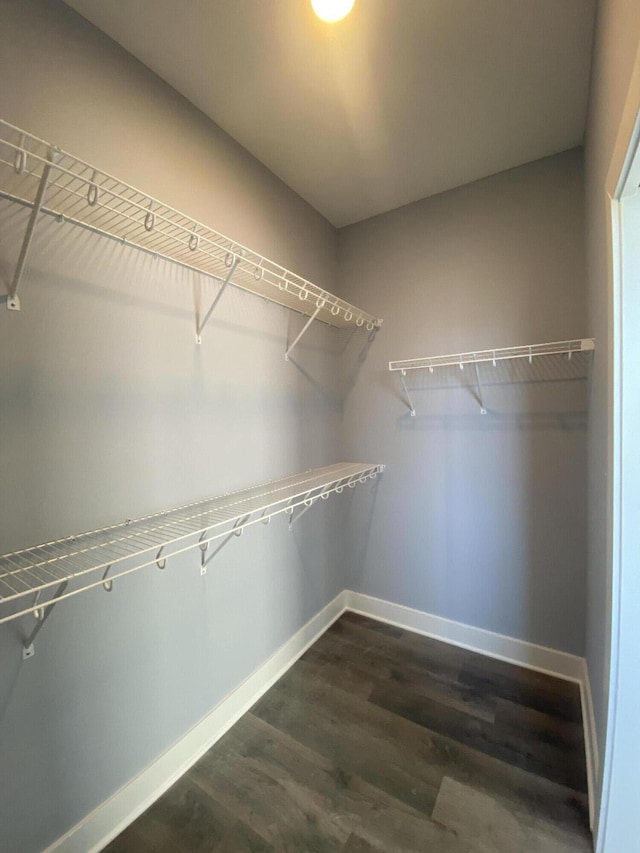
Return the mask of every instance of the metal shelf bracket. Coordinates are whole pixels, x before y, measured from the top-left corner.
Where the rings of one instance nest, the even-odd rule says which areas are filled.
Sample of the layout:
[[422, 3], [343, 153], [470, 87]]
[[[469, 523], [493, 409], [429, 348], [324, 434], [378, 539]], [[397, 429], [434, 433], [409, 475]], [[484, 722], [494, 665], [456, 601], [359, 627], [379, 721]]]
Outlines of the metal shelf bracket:
[[[47, 620], [50, 616], [56, 606], [57, 600], [65, 591], [68, 585], [68, 581], [63, 581], [58, 587], [50, 600], [42, 604], [32, 611], [34, 616], [37, 621], [36, 625], [28, 637], [24, 640], [23, 645], [22, 656], [23, 660], [27, 660], [35, 655], [35, 640]], [[38, 605], [40, 590], [35, 594], [34, 605]]]
[[198, 546], [200, 550], [201, 554], [201, 559], [200, 574], [205, 576], [207, 569], [207, 560], [205, 560], [205, 554], [208, 549], [209, 545], [209, 541], [205, 538], [208, 531], [204, 530], [199, 538], [198, 542]]
[[219, 290], [207, 312], [202, 322], [197, 323], [196, 332], [196, 343], [201, 344], [202, 340], [201, 338], [202, 332], [226, 289], [231, 282], [234, 273], [244, 253], [242, 251], [239, 256], [233, 257], [229, 252], [226, 257], [230, 260], [230, 264], [225, 263], [228, 267], [228, 272], [223, 281]]
[[206, 575], [208, 563], [235, 537], [241, 536], [244, 530], [244, 526], [250, 517], [247, 516], [240, 520], [236, 521], [231, 530], [213, 552], [205, 560], [205, 553], [208, 548], [209, 541], [202, 541], [199, 546], [201, 551], [201, 567], [200, 571], [201, 575]]
[[292, 512], [289, 516], [289, 523], [288, 525], [289, 531], [292, 531], [294, 524], [312, 507], [315, 502], [316, 498], [311, 498], [308, 493], [303, 500], [303, 506], [295, 516]]
[[478, 363], [474, 362], [478, 392], [478, 401], [480, 405], [480, 414], [487, 414], [487, 410], [484, 404], [483, 399], [483, 391], [481, 383]]
[[[303, 498], [302, 507], [294, 517], [293, 511], [289, 516], [289, 531], [292, 531], [293, 527], [308, 510], [316, 503], [318, 499], [327, 500], [333, 490], [339, 493], [338, 488], [327, 485], [316, 494], [310, 492]], [[342, 486], [340, 486], [339, 491], [342, 492]]]
[[[320, 312], [324, 307], [326, 303], [325, 299], [318, 297], [316, 304], [316, 308], [305, 324], [302, 329], [288, 348], [285, 353], [285, 361], [288, 361], [291, 353]], [[306, 299], [306, 294], [304, 298]]]
[[416, 415], [416, 411], [407, 387], [405, 379], [406, 375], [406, 371], [403, 370], [400, 375], [400, 378], [410, 410], [410, 415], [414, 418]]
[[[39, 183], [34, 202], [32, 207], [12, 282], [8, 289], [7, 302], [7, 309], [16, 311], [20, 311], [20, 301], [17, 294], [31, 245], [38, 217], [41, 211], [49, 181], [52, 166], [61, 158], [61, 152], [53, 146], [49, 150]], [[22, 149], [16, 154], [15, 170], [19, 173], [26, 168], [26, 152]]]

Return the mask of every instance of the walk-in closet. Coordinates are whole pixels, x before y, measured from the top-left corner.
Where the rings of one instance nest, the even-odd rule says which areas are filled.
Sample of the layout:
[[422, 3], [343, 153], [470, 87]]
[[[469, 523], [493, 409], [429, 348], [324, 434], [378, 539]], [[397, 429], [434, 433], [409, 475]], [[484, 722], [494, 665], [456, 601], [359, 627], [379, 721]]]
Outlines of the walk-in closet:
[[343, 853], [633, 853], [626, 823], [605, 819], [614, 812], [615, 637], [620, 586], [616, 578], [616, 390], [620, 373], [615, 248], [603, 203], [633, 190], [611, 190], [613, 151], [632, 151], [640, 14], [618, 0], [491, 0], [354, 0], [0, 0], [0, 852], [5, 853], [336, 851]]

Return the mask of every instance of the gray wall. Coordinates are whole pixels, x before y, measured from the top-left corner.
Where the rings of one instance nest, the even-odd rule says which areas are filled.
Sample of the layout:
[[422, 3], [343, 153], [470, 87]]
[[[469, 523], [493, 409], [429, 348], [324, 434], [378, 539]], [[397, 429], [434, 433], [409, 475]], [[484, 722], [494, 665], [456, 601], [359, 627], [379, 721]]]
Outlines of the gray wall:
[[399, 382], [386, 368], [389, 360], [584, 337], [586, 322], [581, 151], [572, 150], [405, 207], [340, 231], [338, 276], [347, 299], [372, 305], [385, 322], [352, 387], [345, 406], [344, 453], [379, 460], [388, 465], [376, 499], [353, 506], [349, 568], [354, 589], [465, 623], [581, 655], [584, 647], [586, 481], [585, 472], [587, 382], [576, 378], [582, 371], [558, 360], [483, 369], [487, 415], [481, 415], [472, 391], [473, 373], [457, 369], [409, 377], [418, 414], [412, 418], [402, 400]]
[[[239, 291], [227, 292], [199, 347], [194, 344], [194, 294], [215, 295], [214, 285], [114, 244], [51, 222], [40, 225], [21, 292], [23, 310], [17, 314], [0, 307], [0, 553], [338, 460], [341, 410], [334, 381], [342, 347], [340, 334], [323, 326], [313, 329], [288, 364], [283, 357], [287, 339], [301, 324], [299, 316]], [[202, 579], [196, 554], [169, 561], [166, 571], [146, 570], [114, 584], [114, 592], [93, 591], [58, 606], [40, 634], [34, 659], [21, 660], [21, 640], [34, 624], [31, 617], [0, 627], [0, 849], [17, 853], [40, 851], [160, 754], [343, 588], [340, 529], [349, 498], [345, 494], [314, 508], [290, 535], [283, 519], [251, 531], [222, 550]], [[0, 0], [0, 116], [114, 173], [333, 290], [337, 239], [332, 227], [229, 138], [148, 71], [59, 2]], [[0, 207], [0, 275], [10, 276], [26, 220]]]
[[[115, 791], [188, 729], [345, 585], [459, 620], [581, 654], [583, 647], [585, 383], [557, 365], [532, 371], [501, 367], [486, 387], [487, 417], [454, 371], [438, 379], [439, 388], [415, 389], [418, 417], [410, 419], [385, 362], [393, 358], [584, 335], [581, 155], [571, 151], [352, 227], [339, 234], [303, 201], [155, 76], [56, 0], [0, 0], [0, 116], [84, 157], [334, 291], [386, 319], [379, 336], [314, 327], [288, 365], [283, 360], [285, 341], [301, 326], [299, 317], [237, 290], [226, 294], [199, 348], [194, 346], [194, 299], [216, 291], [193, 276], [53, 222], [40, 225], [16, 314], [0, 310], [0, 552], [347, 458], [388, 463], [383, 481], [315, 507], [292, 535], [280, 524], [250, 532], [221, 552], [204, 579], [190, 556], [116, 583], [111, 595], [97, 590], [59, 606], [41, 633], [34, 659], [22, 663], [19, 643], [32, 624], [28, 619], [0, 629], [0, 847], [19, 853], [40, 850]], [[25, 221], [0, 204], [0, 276], [11, 275]]]
[[613, 302], [608, 252], [610, 229], [609, 201], [606, 194], [605, 184], [630, 82], [633, 65], [640, 43], [640, 4], [623, 0], [601, 0], [598, 10], [594, 40], [594, 54], [585, 151], [586, 220], [587, 230], [589, 331], [598, 338], [598, 359], [595, 366], [590, 411], [588, 465], [589, 487], [589, 549], [586, 650], [594, 707], [600, 756], [604, 757], [608, 702], [611, 614], [611, 514], [612, 498], [610, 474], [612, 438], [612, 383], [611, 368], [612, 338], [611, 331]]

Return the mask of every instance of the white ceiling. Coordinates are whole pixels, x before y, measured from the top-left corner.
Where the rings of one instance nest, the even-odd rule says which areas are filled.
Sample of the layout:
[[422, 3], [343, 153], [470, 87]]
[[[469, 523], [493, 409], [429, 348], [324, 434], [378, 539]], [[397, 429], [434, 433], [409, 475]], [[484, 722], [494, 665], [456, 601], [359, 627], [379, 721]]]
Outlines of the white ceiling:
[[341, 23], [330, 25], [316, 19], [307, 0], [67, 0], [72, 6], [189, 99], [337, 227], [583, 143], [595, 0], [356, 0], [353, 12]]

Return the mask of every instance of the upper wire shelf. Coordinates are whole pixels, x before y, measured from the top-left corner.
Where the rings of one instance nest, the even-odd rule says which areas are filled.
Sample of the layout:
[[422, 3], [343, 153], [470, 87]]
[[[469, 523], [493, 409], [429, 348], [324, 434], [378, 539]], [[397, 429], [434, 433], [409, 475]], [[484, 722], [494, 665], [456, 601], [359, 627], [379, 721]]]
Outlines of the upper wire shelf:
[[[19, 308], [17, 289], [36, 219], [40, 213], [68, 222], [209, 276], [224, 286], [232, 284], [305, 315], [334, 326], [357, 325], [372, 331], [380, 327], [383, 321], [356, 307], [254, 251], [116, 178], [4, 120], [0, 120], [0, 197], [30, 208], [32, 217], [14, 279], [9, 291], [8, 307]], [[209, 316], [197, 322], [197, 337]]]
[[[379, 464], [339, 463], [165, 511], [0, 556], [0, 624], [33, 612], [41, 622], [55, 603], [101, 585], [110, 592], [114, 580], [151, 565], [164, 569], [167, 559], [197, 547], [201, 550], [200, 571], [204, 574], [209, 561], [225, 543], [217, 547], [207, 559], [205, 554], [211, 542], [224, 537], [228, 540], [243, 533], [244, 528], [259, 522], [268, 523], [275, 515], [288, 514], [290, 528], [317, 500], [375, 478], [385, 467]], [[25, 644], [25, 648], [32, 646], [34, 633]]]
[[433, 367], [455, 366], [473, 363], [490, 362], [494, 363], [499, 360], [522, 358], [527, 358], [531, 359], [536, 356], [562, 354], [570, 355], [575, 352], [593, 350], [596, 342], [591, 338], [574, 340], [485, 350], [478, 351], [389, 362], [389, 371], [403, 371], [428, 368], [432, 371]]
[[463, 370], [465, 365], [474, 364], [481, 414], [487, 414], [483, 401], [482, 388], [478, 364], [491, 363], [495, 367], [498, 361], [517, 359], [528, 359], [530, 364], [536, 356], [566, 355], [570, 360], [574, 353], [589, 352], [595, 350], [595, 339], [589, 338], [563, 341], [493, 349], [403, 360], [389, 362], [389, 371], [400, 372], [400, 378], [412, 416], [415, 416], [415, 409], [404, 378], [409, 370], [427, 369], [433, 374], [434, 368], [456, 366]]

